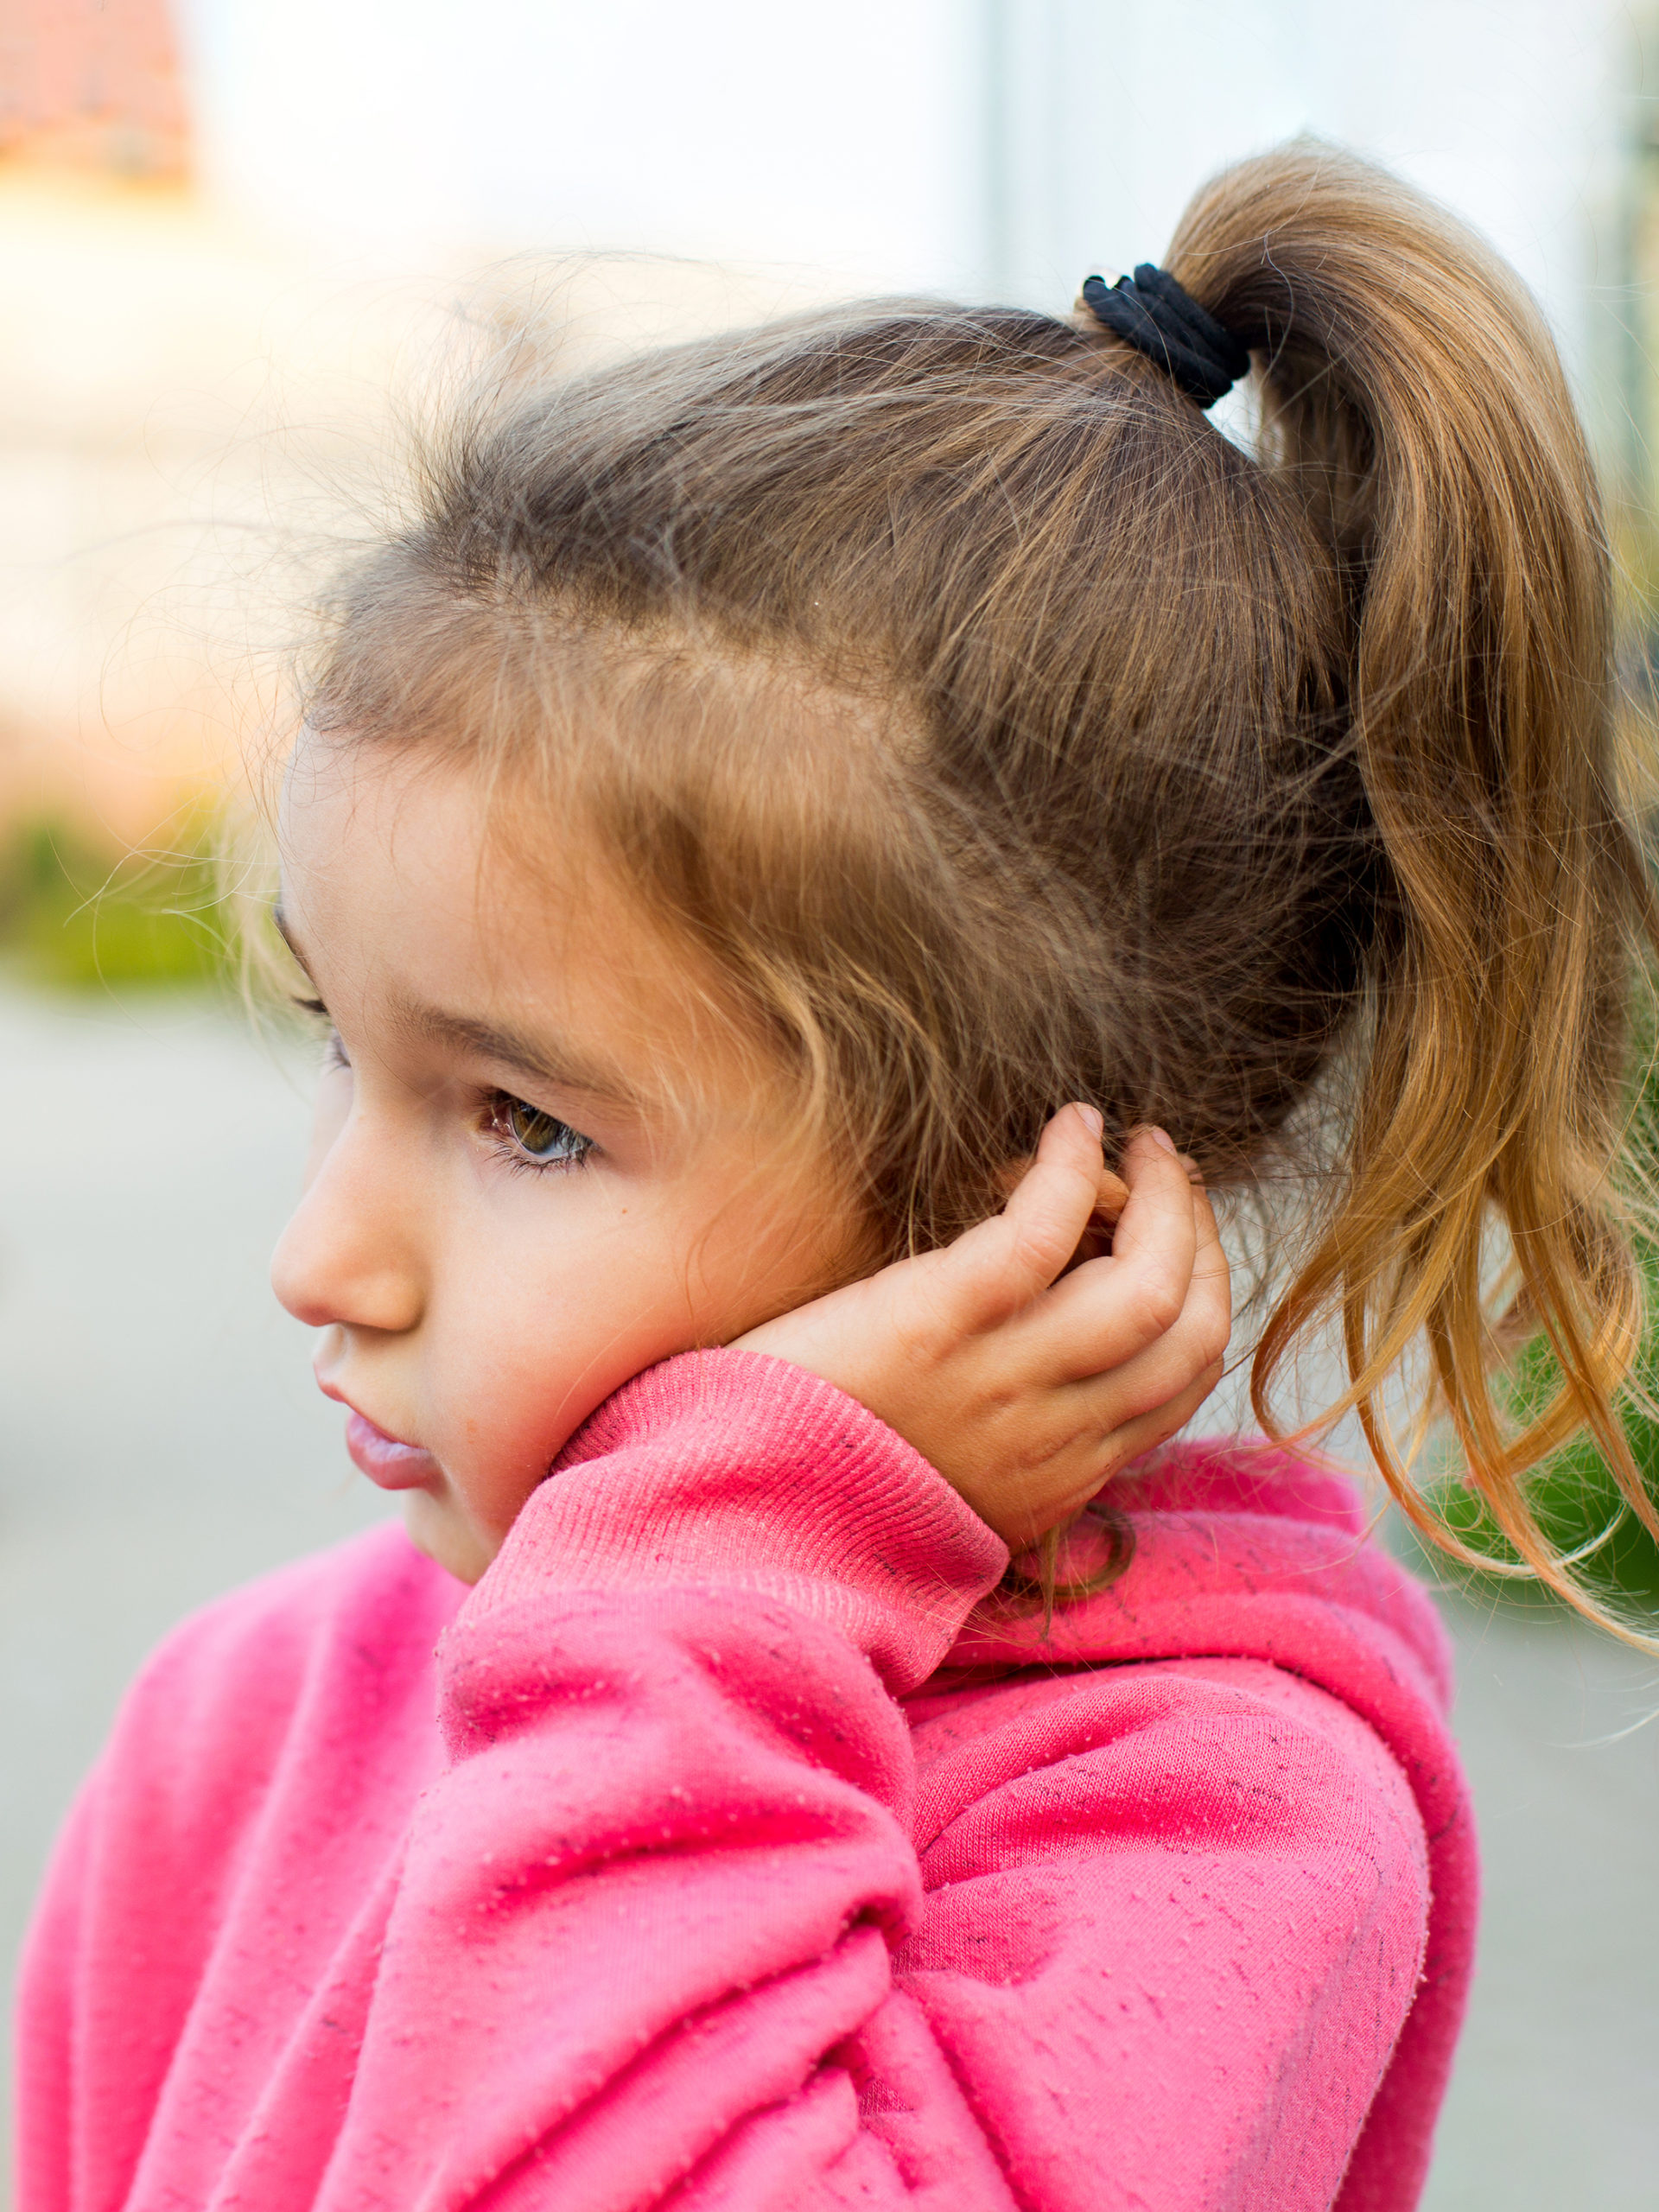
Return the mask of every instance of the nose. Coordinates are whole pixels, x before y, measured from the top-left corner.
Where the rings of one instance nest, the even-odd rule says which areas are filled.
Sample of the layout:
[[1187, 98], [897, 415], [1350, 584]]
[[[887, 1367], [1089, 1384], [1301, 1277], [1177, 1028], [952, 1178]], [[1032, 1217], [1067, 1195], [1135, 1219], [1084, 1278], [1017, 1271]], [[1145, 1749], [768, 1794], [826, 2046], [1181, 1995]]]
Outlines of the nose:
[[277, 1298], [289, 1312], [306, 1325], [399, 1333], [412, 1330], [421, 1319], [426, 1294], [423, 1261], [411, 1196], [419, 1185], [407, 1166], [399, 1173], [396, 1141], [355, 1105], [326, 1131], [322, 1114], [305, 1190], [277, 1244], [271, 1263], [271, 1282]]

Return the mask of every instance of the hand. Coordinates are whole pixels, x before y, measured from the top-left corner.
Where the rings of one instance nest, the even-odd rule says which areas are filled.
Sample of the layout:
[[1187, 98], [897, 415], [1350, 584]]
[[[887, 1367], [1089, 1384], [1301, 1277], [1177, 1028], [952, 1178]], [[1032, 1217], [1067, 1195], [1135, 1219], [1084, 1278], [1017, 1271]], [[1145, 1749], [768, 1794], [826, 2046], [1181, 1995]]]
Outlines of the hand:
[[941, 1249], [899, 1262], [747, 1332], [739, 1344], [798, 1363], [844, 1389], [911, 1442], [1016, 1553], [1073, 1517], [1120, 1468], [1169, 1437], [1190, 1418], [1220, 1379], [1230, 1325], [1230, 1280], [1208, 1198], [1161, 1132], [1140, 1131], [1125, 1149], [1123, 1182], [1104, 1168], [1098, 1112], [1074, 1104], [1054, 1116], [1002, 1211]]

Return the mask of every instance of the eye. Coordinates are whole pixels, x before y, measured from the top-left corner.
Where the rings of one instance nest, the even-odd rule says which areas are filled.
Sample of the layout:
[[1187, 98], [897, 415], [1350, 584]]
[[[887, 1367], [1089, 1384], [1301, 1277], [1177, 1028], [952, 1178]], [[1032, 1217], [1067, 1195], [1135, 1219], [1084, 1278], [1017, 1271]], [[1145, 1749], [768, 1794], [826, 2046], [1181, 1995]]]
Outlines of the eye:
[[295, 995], [290, 1001], [298, 1011], [325, 1026], [322, 1065], [327, 1070], [346, 1069], [351, 1065], [337, 1030], [332, 1025], [326, 1005], [320, 998]]
[[510, 1095], [498, 1094], [492, 1109], [491, 1124], [515, 1163], [539, 1168], [580, 1165], [593, 1149], [593, 1141], [553, 1116]]

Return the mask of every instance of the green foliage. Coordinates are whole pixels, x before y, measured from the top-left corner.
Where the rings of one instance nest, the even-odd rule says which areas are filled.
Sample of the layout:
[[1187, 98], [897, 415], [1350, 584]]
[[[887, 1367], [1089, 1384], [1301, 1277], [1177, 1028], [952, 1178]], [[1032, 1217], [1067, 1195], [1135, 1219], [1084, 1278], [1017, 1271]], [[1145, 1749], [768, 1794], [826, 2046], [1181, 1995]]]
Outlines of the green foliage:
[[[1602, 1456], [1587, 1440], [1579, 1440], [1547, 1464], [1534, 1478], [1529, 1493], [1541, 1525], [1554, 1544], [1567, 1554], [1595, 1541], [1611, 1525], [1613, 1534], [1578, 1570], [1591, 1591], [1627, 1611], [1632, 1607], [1659, 1613], [1659, 1545], [1626, 1508]], [[1514, 1561], [1516, 1555], [1492, 1521], [1477, 1492], [1453, 1480], [1437, 1486], [1434, 1501], [1451, 1528], [1477, 1553], [1497, 1560]], [[1437, 1554], [1433, 1564], [1443, 1579], [1479, 1588], [1483, 1593], [1556, 1602], [1532, 1581], [1474, 1574]], [[1624, 1427], [1651, 1493], [1659, 1496], [1659, 1426], [1641, 1413], [1626, 1411]]]
[[[1528, 1489], [1541, 1528], [1561, 1553], [1573, 1554], [1612, 1531], [1577, 1570], [1592, 1592], [1624, 1611], [1659, 1612], [1659, 1544], [1627, 1507], [1601, 1452], [1583, 1434], [1541, 1467]], [[1623, 1408], [1623, 1427], [1649, 1493], [1659, 1500], [1659, 1421], [1639, 1402], [1659, 1391], [1659, 1325], [1653, 1323], [1637, 1367], [1635, 1401]], [[1496, 1526], [1478, 1493], [1457, 1479], [1435, 1484], [1432, 1501], [1470, 1549], [1494, 1560], [1514, 1563], [1517, 1556]], [[1522, 1419], [1544, 1405], [1559, 1384], [1559, 1371], [1546, 1339], [1540, 1336], [1524, 1348], [1510, 1381], [1511, 1403]], [[1436, 1553], [1434, 1570], [1445, 1580], [1479, 1590], [1484, 1598], [1502, 1594], [1551, 1605], [1559, 1602], [1533, 1581], [1472, 1573]], [[1645, 1264], [1651, 1307], [1659, 1318], [1659, 1255], [1648, 1255]], [[1655, 1099], [1649, 1095], [1637, 1119], [1636, 1141], [1650, 1143]]]
[[175, 850], [124, 854], [99, 848], [93, 839], [62, 823], [46, 821], [21, 826], [0, 849], [0, 952], [9, 967], [31, 982], [64, 989], [200, 985], [224, 976], [229, 958], [211, 859], [200, 823], [192, 825]]

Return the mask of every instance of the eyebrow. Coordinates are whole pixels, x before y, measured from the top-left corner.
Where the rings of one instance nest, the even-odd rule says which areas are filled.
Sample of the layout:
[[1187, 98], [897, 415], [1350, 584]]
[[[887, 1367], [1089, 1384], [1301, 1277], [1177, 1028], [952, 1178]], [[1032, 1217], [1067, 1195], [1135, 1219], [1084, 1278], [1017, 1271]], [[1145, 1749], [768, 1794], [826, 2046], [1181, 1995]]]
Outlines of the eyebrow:
[[[614, 1071], [565, 1048], [551, 1049], [510, 1027], [462, 1014], [399, 995], [394, 999], [394, 1017], [401, 1027], [429, 1042], [477, 1055], [533, 1082], [580, 1093], [616, 1106], [637, 1109], [643, 1103], [638, 1091]], [[273, 925], [309, 980], [311, 967], [280, 905], [271, 907]]]
[[563, 1046], [551, 1048], [505, 1025], [484, 1020], [415, 1001], [399, 1000], [394, 1002], [398, 1021], [429, 1042], [472, 1053], [535, 1082], [579, 1093], [620, 1108], [636, 1109], [642, 1103], [639, 1092], [614, 1071]]

